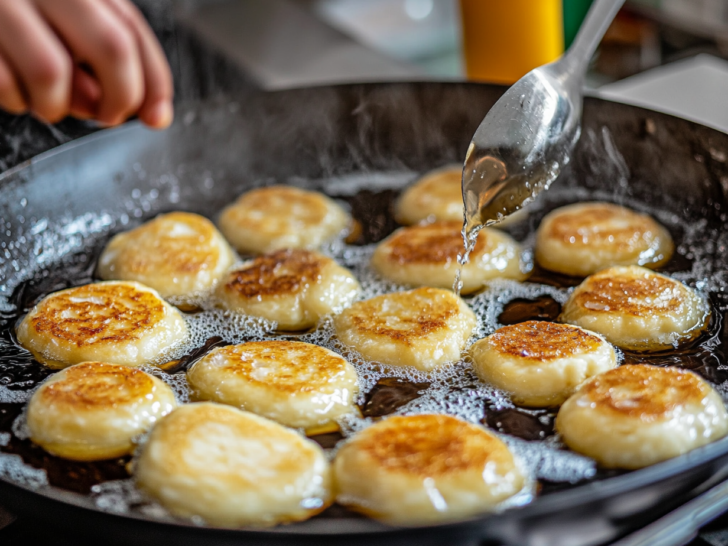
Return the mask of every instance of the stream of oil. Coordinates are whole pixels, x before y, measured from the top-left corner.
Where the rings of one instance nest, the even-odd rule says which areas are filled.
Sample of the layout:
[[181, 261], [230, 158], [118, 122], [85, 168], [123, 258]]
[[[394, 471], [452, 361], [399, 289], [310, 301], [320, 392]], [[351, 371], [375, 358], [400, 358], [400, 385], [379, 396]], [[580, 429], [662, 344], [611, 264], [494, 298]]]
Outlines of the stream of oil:
[[496, 224], [521, 209], [530, 202], [542, 191], [548, 188], [557, 177], [560, 171], [559, 163], [538, 166], [527, 173], [509, 173], [502, 155], [507, 155], [509, 151], [477, 150], [471, 142], [465, 162], [462, 179], [462, 191], [464, 206], [464, 224], [462, 232], [464, 248], [457, 258], [458, 268], [452, 290], [459, 296], [462, 288], [462, 271], [476, 245], [478, 234], [482, 229]]

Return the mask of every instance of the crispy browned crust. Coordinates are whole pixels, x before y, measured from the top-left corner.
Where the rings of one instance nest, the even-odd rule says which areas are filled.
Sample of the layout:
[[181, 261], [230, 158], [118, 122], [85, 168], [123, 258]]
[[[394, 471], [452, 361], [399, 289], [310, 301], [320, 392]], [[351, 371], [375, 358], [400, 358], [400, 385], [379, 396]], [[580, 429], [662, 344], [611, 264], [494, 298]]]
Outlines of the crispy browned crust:
[[645, 365], [626, 365], [608, 371], [597, 376], [581, 387], [575, 396], [584, 396], [598, 408], [647, 421], [657, 420], [667, 417], [676, 407], [686, 404], [699, 404], [710, 391], [710, 387], [694, 373], [676, 368], [667, 368]]
[[[455, 262], [458, 256], [464, 249], [464, 244], [461, 232], [462, 224], [457, 222], [447, 221], [440, 221], [429, 224], [417, 225], [400, 229], [382, 244], [388, 252], [387, 259], [392, 262], [402, 265], [420, 263], [438, 264]], [[487, 233], [483, 231], [478, 238], [473, 254], [477, 255], [485, 251], [488, 244]]]
[[[580, 308], [588, 309], [590, 313], [619, 313], [640, 316], [658, 311], [662, 313], [669, 313], [678, 310], [685, 301], [686, 293], [684, 287], [678, 282], [662, 276], [654, 275], [635, 277], [621, 277], [613, 275], [602, 275], [598, 274], [589, 278], [576, 290], [574, 303]], [[661, 294], [659, 301], [655, 301], [655, 296]]]
[[488, 342], [494, 350], [504, 355], [538, 361], [545, 361], [593, 351], [602, 343], [601, 339], [577, 327], [542, 321], [528, 321], [521, 323], [503, 327], [487, 338]]
[[[565, 211], [558, 214], [551, 222], [547, 236], [561, 241], [567, 244], [579, 246], [588, 246], [608, 244], [609, 246], [620, 250], [633, 248], [638, 240], [648, 233], [661, 234], [665, 231], [655, 220], [648, 216], [617, 205], [606, 203], [595, 203], [588, 207], [581, 208], [577, 211]], [[605, 230], [594, 229], [601, 223], [618, 218], [623, 218], [629, 222], [622, 228], [611, 227]]]
[[[409, 291], [382, 295], [363, 301], [355, 303], [340, 316], [344, 321], [348, 319], [359, 334], [384, 336], [408, 346], [414, 340], [427, 336], [436, 331], [449, 328], [448, 321], [460, 312], [456, 296], [444, 290], [424, 287]], [[391, 304], [401, 305], [404, 309], [396, 314], [396, 328], [392, 322], [393, 316], [386, 310]]]
[[[282, 341], [263, 341], [218, 348], [205, 358], [225, 358], [225, 363], [220, 367], [242, 378], [247, 382], [290, 394], [315, 391], [321, 389], [322, 383], [326, 383], [337, 374], [345, 371], [347, 363], [343, 358], [319, 346], [300, 342]], [[301, 370], [302, 366], [315, 367], [316, 373], [313, 384], [302, 378]], [[255, 370], [266, 366], [276, 366], [262, 379], [256, 378]]]
[[39, 394], [44, 402], [57, 408], [61, 406], [68, 409], [89, 409], [101, 407], [112, 407], [132, 403], [141, 399], [152, 393], [154, 389], [154, 383], [152, 379], [140, 370], [123, 366], [99, 362], [88, 362], [68, 368], [62, 372], [63, 378], [42, 387]]
[[165, 316], [164, 303], [153, 293], [139, 290], [134, 286], [117, 283], [99, 283], [86, 285], [51, 295], [38, 305], [31, 319], [31, 327], [39, 335], [47, 335], [81, 347], [92, 346], [96, 344], [117, 343], [137, 340]]
[[400, 472], [417, 476], [434, 478], [452, 473], [470, 470], [482, 471], [487, 463], [512, 463], [512, 457], [506, 446], [502, 442], [479, 427], [446, 415], [426, 414], [424, 415], [398, 416], [392, 417], [368, 429], [360, 436], [354, 438], [350, 445], [364, 452], [380, 467], [393, 472]]
[[243, 298], [255, 298], [259, 296], [273, 296], [294, 294], [319, 278], [324, 267], [332, 261], [314, 251], [286, 249], [260, 256], [238, 269], [229, 274], [223, 288], [227, 292]]

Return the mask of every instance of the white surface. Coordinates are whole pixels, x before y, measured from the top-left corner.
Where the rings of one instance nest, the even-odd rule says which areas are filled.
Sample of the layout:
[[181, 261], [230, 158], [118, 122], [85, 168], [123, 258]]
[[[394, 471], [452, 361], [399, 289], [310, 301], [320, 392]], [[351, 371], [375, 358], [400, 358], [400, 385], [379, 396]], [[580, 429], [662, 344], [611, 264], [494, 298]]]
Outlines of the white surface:
[[393, 59], [386, 55], [362, 45], [316, 18], [312, 13], [290, 0], [228, 0], [205, 5], [190, 13], [182, 14], [182, 19], [252, 76], [266, 89], [277, 89], [333, 83], [424, 79], [425, 73], [409, 63]]
[[598, 96], [602, 98], [635, 105], [671, 114], [707, 125], [728, 133], [728, 61], [703, 54], [692, 58], [668, 64], [602, 87], [597, 90]]
[[389, 57], [414, 64], [425, 71], [429, 76], [437, 78], [464, 78], [461, 49], [459, 4], [457, 0], [314, 0], [312, 5], [314, 13], [331, 26], [350, 36], [358, 42]]

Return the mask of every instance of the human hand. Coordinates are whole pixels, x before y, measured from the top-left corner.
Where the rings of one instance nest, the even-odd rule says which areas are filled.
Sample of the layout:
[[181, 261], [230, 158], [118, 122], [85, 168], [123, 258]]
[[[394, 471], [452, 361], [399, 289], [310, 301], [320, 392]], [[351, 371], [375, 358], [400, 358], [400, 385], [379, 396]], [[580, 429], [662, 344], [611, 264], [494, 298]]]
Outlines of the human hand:
[[136, 113], [145, 124], [155, 128], [164, 128], [170, 124], [173, 116], [172, 103], [173, 87], [170, 69], [165, 56], [155, 36], [142, 15], [129, 0], [0, 0], [0, 107], [13, 113], [29, 112], [45, 122], [55, 122], [69, 115], [84, 119], [93, 118], [106, 125], [117, 125]]

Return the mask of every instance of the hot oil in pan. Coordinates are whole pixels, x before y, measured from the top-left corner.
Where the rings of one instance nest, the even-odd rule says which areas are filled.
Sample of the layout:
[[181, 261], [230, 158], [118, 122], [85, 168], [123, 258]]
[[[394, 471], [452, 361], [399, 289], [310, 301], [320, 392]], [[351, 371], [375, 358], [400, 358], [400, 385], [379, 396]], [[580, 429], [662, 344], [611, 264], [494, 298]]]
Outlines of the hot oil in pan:
[[[0, 315], [0, 384], [10, 396], [0, 397], [0, 433], [12, 432], [13, 423], [22, 410], [28, 391], [52, 372], [33, 360], [30, 354], [16, 344], [12, 330], [19, 317], [44, 295], [65, 288], [93, 281], [93, 268], [101, 248], [100, 244], [68, 259], [65, 266], [49, 270], [47, 274], [22, 284], [16, 291], [12, 301], [19, 312]], [[81, 493], [89, 493], [92, 486], [105, 481], [128, 478], [126, 467], [129, 458], [89, 463], [72, 462], [49, 455], [26, 439], [10, 435], [10, 440], [0, 447], [0, 451], [20, 455], [26, 464], [46, 471], [50, 485]], [[728, 328], [724, 317], [716, 313], [709, 332], [691, 345], [680, 350], [655, 355], [625, 354], [625, 364], [642, 363], [682, 366], [694, 370], [716, 385], [728, 380], [728, 371], [722, 369], [728, 340]], [[391, 377], [382, 374], [363, 380], [365, 391], [360, 402], [360, 409], [364, 417], [377, 419], [398, 411], [408, 404], [416, 403], [431, 387], [430, 381], [405, 376]], [[557, 409], [528, 410], [483, 399], [481, 403], [483, 424], [502, 433], [530, 442], [537, 442], [553, 435], [553, 422]], [[383, 239], [396, 228], [392, 212], [397, 192], [390, 190], [375, 192], [365, 190], [340, 199], [348, 201], [361, 228], [355, 239], [347, 242], [353, 245], [370, 245]], [[559, 302], [549, 294], [532, 292], [526, 297], [516, 294], [503, 306], [496, 319], [497, 324], [513, 324], [529, 320], [556, 320], [561, 310]], [[177, 363], [167, 368], [168, 373], [180, 375], [189, 364], [213, 348], [232, 342], [212, 332], [183, 355], [177, 355]], [[576, 285], [580, 280], [537, 269], [530, 280], [560, 289]], [[331, 433], [312, 438], [326, 448], [334, 447], [344, 436], [340, 433]], [[445, 395], [466, 396], [476, 380], [472, 378], [461, 383]], [[357, 517], [340, 507], [334, 507], [317, 517]], [[541, 494], [571, 486], [567, 483], [551, 483], [543, 480]], [[608, 478], [615, 473], [599, 471], [592, 479]], [[283, 337], [272, 333], [268, 337]], [[296, 334], [285, 337], [301, 337]]]

